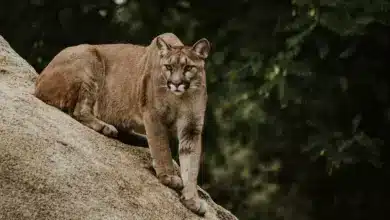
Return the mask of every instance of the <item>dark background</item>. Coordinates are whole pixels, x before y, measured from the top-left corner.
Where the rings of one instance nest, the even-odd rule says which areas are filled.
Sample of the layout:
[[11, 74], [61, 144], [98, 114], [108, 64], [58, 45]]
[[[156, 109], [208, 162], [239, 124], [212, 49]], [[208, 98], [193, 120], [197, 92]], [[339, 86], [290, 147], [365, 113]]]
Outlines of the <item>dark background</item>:
[[389, 136], [390, 126], [389, 85], [390, 19], [390, 3], [386, 0], [252, 0], [198, 1], [155, 0], [129, 1], [93, 0], [0, 0], [0, 32], [17, 52], [39, 71], [64, 47], [84, 43], [94, 44], [128, 42], [147, 45], [156, 36], [164, 32], [173, 32], [187, 45], [205, 36], [212, 44], [212, 52], [207, 65], [209, 99], [204, 139], [205, 157], [198, 183], [211, 194], [215, 201], [231, 211], [240, 219], [255, 220], [317, 220], [342, 219], [355, 220], [386, 219], [390, 205], [388, 198], [389, 175]]

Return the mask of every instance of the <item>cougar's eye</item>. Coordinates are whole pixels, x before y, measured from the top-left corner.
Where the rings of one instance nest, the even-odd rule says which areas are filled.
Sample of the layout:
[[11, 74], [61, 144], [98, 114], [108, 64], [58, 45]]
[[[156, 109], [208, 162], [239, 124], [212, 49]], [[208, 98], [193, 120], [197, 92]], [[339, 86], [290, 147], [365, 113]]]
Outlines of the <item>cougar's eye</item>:
[[194, 67], [192, 66], [188, 65], [184, 67], [184, 72], [188, 72]]
[[169, 71], [173, 70], [172, 69], [172, 66], [170, 65], [165, 65], [165, 68]]

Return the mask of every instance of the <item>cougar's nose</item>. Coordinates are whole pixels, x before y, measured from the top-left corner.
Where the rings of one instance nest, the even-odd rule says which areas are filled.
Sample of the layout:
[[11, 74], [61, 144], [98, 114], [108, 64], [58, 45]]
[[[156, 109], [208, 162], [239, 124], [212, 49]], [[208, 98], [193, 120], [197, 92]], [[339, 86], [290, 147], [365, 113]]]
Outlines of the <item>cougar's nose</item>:
[[178, 81], [172, 80], [171, 80], [167, 82], [168, 86], [168, 88], [172, 91], [177, 91], [184, 92], [189, 87], [188, 83], [186, 83], [181, 80], [176, 80]]
[[181, 86], [181, 81], [173, 81], [171, 80], [167, 82], [167, 84], [168, 88], [172, 91], [176, 91], [179, 90], [180, 84]]

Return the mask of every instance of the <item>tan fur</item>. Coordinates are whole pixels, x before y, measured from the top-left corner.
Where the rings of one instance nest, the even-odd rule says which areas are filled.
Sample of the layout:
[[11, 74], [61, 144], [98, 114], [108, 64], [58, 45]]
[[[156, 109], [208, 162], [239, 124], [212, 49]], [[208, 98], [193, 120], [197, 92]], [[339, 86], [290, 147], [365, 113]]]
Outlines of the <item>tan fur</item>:
[[[47, 103], [56, 107], [67, 111], [76, 119], [85, 125], [108, 136], [115, 137], [118, 133], [117, 128], [126, 129], [129, 133], [145, 131], [153, 160], [153, 165], [159, 179], [164, 184], [175, 189], [182, 189], [182, 201], [184, 205], [195, 213], [202, 214], [206, 212], [205, 203], [199, 199], [196, 187], [201, 153], [201, 142], [205, 111], [207, 99], [206, 80], [204, 65], [210, 49], [209, 42], [205, 39], [201, 39], [191, 47], [186, 46], [173, 34], [168, 33], [157, 36], [148, 46], [128, 44], [94, 45], [80, 45], [66, 48], [57, 55], [53, 59], [40, 75], [36, 83], [35, 96]], [[181, 171], [181, 177], [174, 174], [171, 153], [169, 147], [169, 138], [172, 134], [179, 138], [179, 156]]]

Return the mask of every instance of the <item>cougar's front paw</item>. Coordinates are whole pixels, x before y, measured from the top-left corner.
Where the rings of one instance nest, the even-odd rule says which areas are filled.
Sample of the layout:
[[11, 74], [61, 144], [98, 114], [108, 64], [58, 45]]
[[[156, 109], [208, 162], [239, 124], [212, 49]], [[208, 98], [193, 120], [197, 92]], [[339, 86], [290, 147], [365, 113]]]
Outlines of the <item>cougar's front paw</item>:
[[175, 175], [161, 174], [163, 175], [159, 175], [159, 178], [160, 182], [169, 187], [175, 190], [179, 190], [183, 189], [183, 184], [182, 180], [179, 176]]
[[204, 216], [207, 211], [207, 203], [199, 198], [197, 197], [192, 198], [188, 199], [185, 199], [184, 196], [181, 196], [180, 200], [186, 208], [187, 208], [196, 214], [201, 215], [199, 216]]
[[102, 133], [107, 136], [110, 137], [117, 137], [118, 133], [118, 130], [112, 125], [108, 124], [104, 124], [104, 127], [102, 129]]

